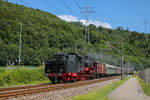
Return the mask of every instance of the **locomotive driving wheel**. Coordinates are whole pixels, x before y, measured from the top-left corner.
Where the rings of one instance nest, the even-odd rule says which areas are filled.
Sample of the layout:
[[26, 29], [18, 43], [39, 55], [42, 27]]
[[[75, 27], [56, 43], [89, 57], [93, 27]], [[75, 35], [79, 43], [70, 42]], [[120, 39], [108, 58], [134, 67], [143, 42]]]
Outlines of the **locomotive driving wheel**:
[[50, 78], [49, 76], [49, 80], [53, 83], [51, 84], [55, 84], [55, 79], [54, 78]]
[[53, 79], [51, 80], [54, 85], [55, 83], [55, 79]]

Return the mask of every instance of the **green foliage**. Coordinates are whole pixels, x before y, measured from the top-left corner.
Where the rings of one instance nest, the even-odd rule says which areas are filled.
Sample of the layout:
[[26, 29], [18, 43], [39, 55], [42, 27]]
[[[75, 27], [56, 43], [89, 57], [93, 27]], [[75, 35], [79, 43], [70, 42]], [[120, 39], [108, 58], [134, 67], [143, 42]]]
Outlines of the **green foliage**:
[[35, 81], [39, 83], [44, 82], [42, 81], [47, 81], [48, 83], [48, 80], [46, 76], [45, 78], [44, 70], [40, 68], [36, 69], [25, 69], [9, 70], [0, 70], [0, 87], [4, 87], [13, 86], [19, 84], [28, 84], [32, 82], [36, 82]]
[[108, 94], [116, 88], [125, 82], [127, 80], [119, 80], [115, 82], [102, 88], [102, 89], [89, 93], [85, 95], [82, 95], [74, 97], [73, 98], [72, 100], [112, 100], [106, 96], [108, 95]]
[[[90, 35], [90, 43], [86, 43], [84, 36], [84, 26], [80, 23], [75, 23], [73, 22], [69, 23], [61, 20], [56, 16], [47, 12], [42, 11], [37, 9], [29, 8], [20, 5], [14, 4], [0, 0], [0, 66], [5, 66], [8, 64], [13, 64], [17, 65], [18, 63], [19, 40], [20, 24], [23, 23], [22, 37], [22, 41], [21, 64], [24, 65], [40, 65], [43, 61], [50, 60], [55, 53], [60, 52], [75, 52], [84, 55], [88, 53], [103, 53], [103, 55], [107, 55], [112, 57], [108, 59], [114, 59], [114, 57], [120, 59], [121, 49], [121, 38], [124, 42], [124, 50], [126, 57], [132, 62], [134, 62], [133, 65], [136, 65], [136, 69], [140, 69], [145, 68], [150, 66], [150, 35], [136, 32], [130, 32], [128, 28], [128, 30], [123, 30], [123, 28], [119, 27], [115, 30], [116, 29], [108, 29], [101, 27], [97, 27], [93, 25], [89, 25]], [[112, 64], [116, 64], [120, 62], [118, 60], [111, 62], [107, 59], [105, 60], [101, 60], [105, 63]], [[99, 58], [102, 59], [104, 58]]]
[[142, 89], [147, 96], [150, 96], [150, 87], [146, 82], [145, 83], [143, 79], [142, 81], [142, 79], [138, 77], [138, 80], [142, 88]]

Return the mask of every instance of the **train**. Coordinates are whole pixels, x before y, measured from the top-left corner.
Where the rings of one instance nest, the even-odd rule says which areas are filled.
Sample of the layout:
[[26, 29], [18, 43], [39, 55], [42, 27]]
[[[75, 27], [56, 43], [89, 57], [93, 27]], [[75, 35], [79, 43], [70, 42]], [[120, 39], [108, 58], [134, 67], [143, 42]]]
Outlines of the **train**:
[[[103, 63], [96, 61], [91, 57], [86, 55], [87, 56], [83, 56], [75, 53], [58, 53], [50, 60], [46, 61], [45, 66], [45, 73], [46, 77], [48, 77], [51, 82], [54, 83], [64, 82], [64, 83], [68, 82], [72, 82], [82, 80], [91, 80], [97, 78], [106, 77], [104, 76], [120, 75], [121, 73], [121, 67], [118, 67]], [[133, 73], [134, 70], [130, 68], [126, 69], [124, 67], [124, 73], [134, 74]]]

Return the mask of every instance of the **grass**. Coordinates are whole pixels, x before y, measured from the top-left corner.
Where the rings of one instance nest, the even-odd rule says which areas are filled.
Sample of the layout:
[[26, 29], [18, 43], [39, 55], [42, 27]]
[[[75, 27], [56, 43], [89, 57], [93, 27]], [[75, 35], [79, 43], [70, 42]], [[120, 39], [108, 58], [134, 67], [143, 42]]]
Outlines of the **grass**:
[[12, 65], [14, 66], [10, 65], [8, 66], [0, 66], [0, 69], [4, 69], [7, 68], [5, 69], [10, 68], [17, 68], [15, 69], [20, 68], [37, 68], [42, 67], [42, 65], [40, 66], [35, 66], [31, 65], [25, 66], [20, 66], [20, 67], [16, 65]]
[[147, 96], [150, 96], [150, 87], [146, 82], [145, 83], [143, 79], [142, 81], [142, 79], [138, 77], [139, 78], [137, 78], [142, 88], [142, 89]]
[[99, 90], [93, 92], [83, 95], [73, 97], [72, 100], [112, 100], [106, 96], [116, 88], [125, 82], [127, 79], [125, 80], [119, 80], [115, 82], [112, 83], [112, 84], [105, 86]]
[[43, 69], [17, 69], [15, 70], [0, 70], [0, 87], [8, 87], [22, 85], [37, 84], [44, 83], [48, 83], [49, 81], [47, 77], [45, 77], [45, 74]]
[[26, 83], [18, 83], [14, 85], [11, 86], [17, 86], [28, 85], [32, 85], [45, 83], [50, 83], [50, 81], [48, 80], [44, 80], [46, 81], [35, 81], [29, 82], [25, 84]]
[[[0, 66], [1, 67], [3, 68], [8, 67], [14, 67], [18, 68], [20, 66], [16, 65], [9, 65], [7, 66]], [[32, 65], [24, 66], [21, 65], [20, 67], [34, 67]]]

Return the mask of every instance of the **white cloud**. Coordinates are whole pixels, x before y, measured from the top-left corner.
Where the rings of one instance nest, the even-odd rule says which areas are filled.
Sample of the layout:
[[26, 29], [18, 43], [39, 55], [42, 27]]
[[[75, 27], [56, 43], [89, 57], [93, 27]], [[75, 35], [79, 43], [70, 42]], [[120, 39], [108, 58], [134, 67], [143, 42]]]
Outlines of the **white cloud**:
[[58, 15], [59, 18], [66, 21], [67, 22], [78, 22], [78, 18], [76, 16], [68, 15]]
[[86, 20], [85, 19], [81, 19], [80, 22], [84, 23], [82, 24], [84, 25], [88, 25], [92, 24], [96, 26], [97, 27], [102, 26], [103, 27], [112, 29], [112, 27], [109, 23], [98, 21], [89, 20], [87, 23], [88, 24], [86, 24]]
[[96, 21], [90, 20], [86, 23], [86, 20], [85, 19], [81, 19], [79, 20], [76, 16], [68, 15], [58, 15], [59, 18], [67, 22], [80, 22], [84, 25], [88, 25], [92, 24], [96, 26], [97, 27], [102, 26], [103, 27], [112, 29], [112, 26], [108, 23], [100, 21]]

